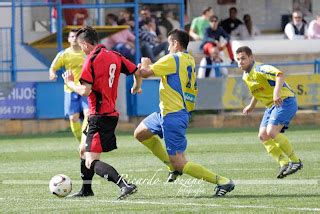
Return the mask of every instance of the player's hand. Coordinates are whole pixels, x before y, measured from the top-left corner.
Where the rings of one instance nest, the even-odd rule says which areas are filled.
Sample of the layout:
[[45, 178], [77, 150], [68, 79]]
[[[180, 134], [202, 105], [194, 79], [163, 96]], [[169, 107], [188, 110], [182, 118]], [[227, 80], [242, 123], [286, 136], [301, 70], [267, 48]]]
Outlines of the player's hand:
[[273, 96], [273, 101], [275, 106], [278, 107], [282, 105], [283, 101], [281, 97], [282, 96], [280, 96], [276, 94]]
[[74, 78], [73, 73], [69, 70], [65, 71], [62, 75], [63, 80], [64, 79], [65, 84], [67, 84], [69, 82], [74, 82]]
[[254, 108], [251, 107], [251, 105], [246, 106], [243, 110], [243, 114], [247, 115], [252, 112], [253, 112]]
[[141, 59], [141, 68], [144, 68], [142, 69], [147, 68], [152, 64], [152, 61], [149, 59], [151, 58], [143, 57]]
[[55, 72], [51, 72], [50, 70], [49, 75], [49, 79], [53, 81], [57, 79], [57, 76]]
[[133, 95], [137, 94], [141, 94], [142, 92], [142, 91], [141, 87], [132, 87], [131, 90], [131, 94]]

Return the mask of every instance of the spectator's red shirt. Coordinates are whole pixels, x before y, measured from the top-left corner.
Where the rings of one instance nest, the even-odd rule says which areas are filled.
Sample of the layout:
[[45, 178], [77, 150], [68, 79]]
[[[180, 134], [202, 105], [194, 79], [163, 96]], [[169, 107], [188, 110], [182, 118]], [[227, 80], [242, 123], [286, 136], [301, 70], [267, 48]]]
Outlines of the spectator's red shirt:
[[92, 91], [88, 97], [89, 109], [89, 114], [98, 114], [100, 115], [105, 114], [111, 116], [118, 116], [119, 114], [115, 109], [117, 94], [119, 77], [121, 72], [127, 75], [133, 74], [137, 69], [136, 65], [123, 56], [116, 52], [107, 50], [103, 45], [98, 45], [88, 56], [84, 63], [80, 81], [85, 82], [92, 84]]

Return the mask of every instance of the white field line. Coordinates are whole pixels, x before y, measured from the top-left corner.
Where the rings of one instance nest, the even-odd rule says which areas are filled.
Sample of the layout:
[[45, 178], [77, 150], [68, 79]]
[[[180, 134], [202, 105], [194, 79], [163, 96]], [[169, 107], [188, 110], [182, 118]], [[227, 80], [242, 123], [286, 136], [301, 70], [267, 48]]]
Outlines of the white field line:
[[[169, 207], [171, 206], [188, 207], [206, 207], [210, 208], [223, 207], [223, 208], [227, 207], [237, 209], [270, 209], [268, 210], [275, 209], [286, 210], [305, 211], [316, 212], [320, 211], [320, 207], [315, 208], [305, 207], [280, 207], [274, 206], [256, 205], [227, 205], [215, 204], [209, 203], [211, 204], [191, 203], [176, 203], [168, 202], [146, 201], [135, 201], [121, 200], [123, 201], [115, 200], [105, 200], [97, 199], [99, 200], [89, 199], [77, 199], [71, 198], [73, 199], [66, 199], [70, 202], [74, 202], [101, 203], [120, 204], [139, 205], [143, 204], [144, 205], [157, 205]], [[49, 199], [45, 200], [37, 199], [19, 199], [17, 200], [21, 200], [26, 201], [26, 200], [41, 201], [57, 201], [66, 200], [64, 199]], [[8, 200], [12, 200], [16, 201], [17, 199], [6, 199]]]
[[[234, 180], [235, 185], [318, 185], [320, 184], [320, 180], [318, 179], [310, 179], [288, 180], [284, 180], [286, 179], [280, 180], [269, 180], [264, 179], [260, 180]], [[49, 181], [50, 180], [1, 180], [0, 184], [7, 185], [48, 185]], [[149, 178], [145, 178], [143, 179], [137, 179], [135, 180], [137, 185], [148, 185], [153, 184], [151, 185], [159, 184], [168, 185], [166, 182], [158, 180], [153, 180]], [[176, 180], [179, 181], [177, 184], [184, 184], [201, 185], [203, 181], [195, 179], [185, 179], [185, 180], [183, 178]], [[92, 181], [93, 185], [98, 184], [102, 184], [100, 183], [104, 180], [94, 180]], [[72, 183], [75, 184], [82, 184], [82, 180], [73, 180]]]

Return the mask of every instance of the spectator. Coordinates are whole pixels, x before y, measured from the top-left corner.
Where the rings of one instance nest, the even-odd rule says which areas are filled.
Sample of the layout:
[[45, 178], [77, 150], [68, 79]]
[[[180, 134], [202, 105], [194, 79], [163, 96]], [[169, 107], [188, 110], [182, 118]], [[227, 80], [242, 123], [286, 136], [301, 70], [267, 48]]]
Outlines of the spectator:
[[146, 18], [145, 23], [141, 28], [139, 33], [141, 45], [141, 48], [142, 56], [150, 58], [152, 62], [155, 62], [158, 55], [163, 51], [167, 52], [168, 46], [168, 42], [160, 42], [155, 32], [156, 28], [154, 21], [153, 22], [151, 18]]
[[292, 13], [292, 21], [288, 23], [286, 25], [284, 30], [286, 38], [290, 39], [288, 40], [293, 40], [306, 39], [307, 37], [307, 25], [303, 20], [302, 12], [298, 10], [297, 10]]
[[254, 25], [253, 25], [251, 17], [249, 14], [245, 14], [243, 18], [244, 24], [240, 24], [236, 29], [231, 32], [232, 36], [238, 36], [240, 40], [252, 40], [256, 37], [254, 36], [260, 35], [260, 32], [258, 28]]
[[316, 19], [312, 20], [309, 25], [308, 30], [308, 38], [311, 39], [320, 39], [320, 12], [316, 17]]
[[168, 32], [172, 31], [174, 29], [180, 29], [180, 25], [179, 21], [177, 21], [174, 17], [174, 15], [172, 11], [170, 9], [169, 11], [165, 11], [163, 14], [161, 22], [159, 23], [160, 25], [160, 30], [162, 35], [167, 36]]
[[[63, 9], [62, 14], [63, 14], [64, 22], [65, 25], [84, 25], [85, 19], [88, 18], [89, 14], [88, 15], [88, 10], [84, 8], [73, 8], [71, 9]], [[57, 28], [56, 30], [57, 9], [54, 7], [51, 12], [51, 31], [52, 33], [56, 32]], [[61, 0], [61, 4], [82, 4], [83, 2], [83, 0]], [[56, 0], [48, 0], [48, 2], [56, 2]]]
[[[201, 59], [200, 66], [198, 72], [198, 78], [205, 78], [209, 77], [214, 78], [225, 76], [229, 75], [228, 74], [228, 71], [226, 67], [216, 67], [213, 65], [218, 65], [223, 62], [223, 61], [220, 56], [220, 52], [218, 48], [219, 47], [214, 46], [211, 44], [210, 46], [208, 45], [206, 50], [204, 50], [207, 56], [206, 56]], [[208, 66], [213, 66], [211, 67], [206, 67]]]
[[143, 6], [140, 12], [139, 27], [140, 30], [143, 25], [144, 27], [145, 22], [147, 19], [151, 19], [155, 26], [155, 32], [159, 40], [162, 41], [163, 37], [161, 34], [159, 27], [159, 23], [158, 23], [156, 18], [151, 16], [151, 12], [149, 7], [147, 6]]
[[119, 23], [117, 24], [122, 25], [129, 25], [133, 31], [134, 27], [134, 19], [132, 13], [129, 9], [127, 9], [122, 11], [121, 10], [119, 17], [119, 22], [121, 22], [121, 24]]
[[[118, 52], [129, 59], [133, 62], [134, 62], [135, 44], [135, 35], [129, 30], [131, 29], [125, 29], [113, 34], [105, 39], [105, 41], [101, 43], [105, 44], [106, 48], [110, 50], [110, 49]], [[122, 23], [126, 20], [122, 19], [119, 23], [119, 25], [123, 25], [126, 23]]]
[[117, 26], [118, 24], [118, 18], [115, 14], [111, 13], [110, 13], [106, 15], [105, 20], [105, 25], [110, 26]]
[[242, 21], [237, 18], [237, 9], [235, 7], [231, 7], [229, 10], [229, 18], [226, 19], [221, 21], [220, 26], [230, 35], [233, 30], [237, 28], [241, 23], [242, 25]]
[[209, 27], [209, 19], [213, 14], [214, 16], [214, 12], [212, 7], [207, 7], [202, 11], [202, 15], [193, 19], [190, 27], [189, 34], [192, 39], [196, 41], [198, 41], [203, 40], [205, 31], [206, 28]]
[[[215, 45], [213, 46], [217, 46], [220, 51], [224, 49], [226, 47], [232, 64], [234, 61], [234, 57], [231, 46], [230, 40], [230, 36], [224, 31], [222, 27], [218, 26], [218, 17], [214, 15], [210, 17], [210, 27], [206, 28], [204, 38], [200, 48], [202, 48], [205, 50], [209, 50], [208, 46]], [[226, 41], [225, 43], [221, 42], [220, 41], [220, 37], [223, 37]]]

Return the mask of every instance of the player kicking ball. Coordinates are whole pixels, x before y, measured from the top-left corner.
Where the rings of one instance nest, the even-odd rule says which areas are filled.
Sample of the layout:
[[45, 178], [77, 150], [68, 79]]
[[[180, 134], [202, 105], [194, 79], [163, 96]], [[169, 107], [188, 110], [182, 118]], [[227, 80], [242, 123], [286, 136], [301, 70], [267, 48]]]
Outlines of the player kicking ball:
[[259, 137], [268, 152], [280, 165], [280, 169], [277, 175], [277, 178], [281, 179], [302, 169], [303, 165], [301, 161], [295, 153], [287, 137], [282, 133], [287, 129], [290, 122], [295, 115], [298, 108], [294, 92], [285, 81], [284, 74], [279, 70], [273, 66], [255, 62], [251, 49], [246, 46], [244, 46], [237, 49], [236, 54], [236, 58], [240, 69], [243, 70], [243, 79], [253, 96], [249, 104], [243, 109], [243, 113], [246, 115], [253, 111], [258, 101], [262, 102], [266, 107], [259, 129]]

